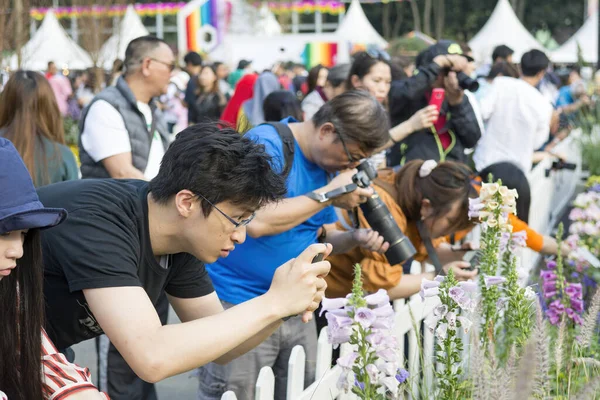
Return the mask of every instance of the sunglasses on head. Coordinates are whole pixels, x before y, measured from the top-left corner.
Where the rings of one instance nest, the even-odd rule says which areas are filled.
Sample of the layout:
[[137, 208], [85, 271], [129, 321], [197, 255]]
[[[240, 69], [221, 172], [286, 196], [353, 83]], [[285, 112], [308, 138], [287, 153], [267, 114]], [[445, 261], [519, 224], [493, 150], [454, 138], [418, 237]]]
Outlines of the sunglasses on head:
[[391, 59], [390, 55], [386, 52], [386, 51], [375, 48], [370, 48], [365, 51], [369, 56], [375, 59], [386, 61], [390, 61]]

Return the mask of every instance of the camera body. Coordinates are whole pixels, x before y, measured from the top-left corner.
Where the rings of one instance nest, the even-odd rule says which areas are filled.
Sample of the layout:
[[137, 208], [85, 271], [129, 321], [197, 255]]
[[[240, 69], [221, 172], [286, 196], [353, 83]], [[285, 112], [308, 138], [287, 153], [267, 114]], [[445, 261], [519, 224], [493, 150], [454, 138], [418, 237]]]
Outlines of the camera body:
[[[398, 226], [386, 205], [375, 191], [372, 196], [364, 203], [360, 206], [363, 213], [373, 230], [378, 232], [390, 246], [385, 255], [391, 265], [395, 265], [400, 264], [412, 257], [417, 253], [411, 241], [406, 237]], [[353, 182], [359, 187], [366, 188], [370, 186], [373, 179], [377, 178], [377, 172], [367, 161], [363, 161], [357, 168], [358, 172], [352, 177]], [[404, 267], [404, 273], [410, 273], [410, 265]]]
[[555, 161], [554, 160], [551, 167], [545, 171], [545, 176], [548, 177], [550, 176], [550, 172], [554, 170], [554, 171], [563, 170], [574, 170], [577, 168], [577, 164], [573, 163], [569, 163], [561, 159], [559, 159]]
[[[459, 71], [461, 72], [456, 72], [459, 86], [464, 90], [468, 90], [472, 92], [476, 92], [479, 88], [479, 83], [464, 73], [465, 72]], [[444, 71], [444, 75], [448, 75], [448, 73], [452, 70], [447, 67]]]

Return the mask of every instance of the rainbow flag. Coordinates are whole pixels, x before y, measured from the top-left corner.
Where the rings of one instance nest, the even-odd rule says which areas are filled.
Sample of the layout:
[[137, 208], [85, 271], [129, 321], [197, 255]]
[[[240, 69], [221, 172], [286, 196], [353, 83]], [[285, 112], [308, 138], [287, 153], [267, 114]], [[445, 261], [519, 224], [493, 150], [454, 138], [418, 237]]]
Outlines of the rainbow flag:
[[305, 48], [302, 54], [302, 58], [305, 66], [309, 69], [319, 64], [330, 68], [336, 64], [338, 47], [337, 43], [319, 42], [312, 42], [306, 44]]
[[[189, 14], [185, 19], [186, 25], [187, 49], [191, 51], [201, 52], [210, 50], [220, 42], [222, 34], [219, 22], [219, 8], [218, 6], [219, 0], [207, 0], [200, 6]], [[204, 30], [205, 38], [203, 42], [198, 36], [198, 31]]]

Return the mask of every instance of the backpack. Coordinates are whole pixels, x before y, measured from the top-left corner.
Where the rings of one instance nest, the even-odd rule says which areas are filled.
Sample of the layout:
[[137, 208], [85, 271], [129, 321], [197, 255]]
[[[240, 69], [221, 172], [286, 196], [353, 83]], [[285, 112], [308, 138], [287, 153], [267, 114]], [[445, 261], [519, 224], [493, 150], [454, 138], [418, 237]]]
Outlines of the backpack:
[[286, 180], [289, 175], [293, 164], [295, 148], [295, 140], [292, 132], [288, 125], [284, 123], [278, 122], [266, 122], [260, 125], [269, 125], [273, 127], [277, 132], [283, 144], [284, 164], [281, 174]]

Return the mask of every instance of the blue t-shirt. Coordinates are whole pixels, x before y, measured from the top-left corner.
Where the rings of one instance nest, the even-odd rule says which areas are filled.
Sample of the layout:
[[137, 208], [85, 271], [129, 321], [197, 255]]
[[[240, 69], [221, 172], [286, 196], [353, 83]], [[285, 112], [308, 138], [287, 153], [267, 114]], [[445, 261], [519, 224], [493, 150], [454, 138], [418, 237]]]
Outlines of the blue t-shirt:
[[572, 96], [572, 93], [571, 86], [567, 85], [559, 89], [558, 96], [556, 103], [557, 107], [569, 105], [574, 103], [575, 102]]
[[[329, 206], [298, 226], [286, 232], [273, 236], [265, 236], [257, 239], [247, 236], [245, 243], [238, 245], [228, 257], [206, 266], [219, 298], [230, 303], [238, 304], [268, 292], [276, 268], [298, 255], [310, 245], [317, 242], [317, 232], [322, 225], [335, 222], [337, 218], [333, 207]], [[292, 198], [308, 193], [324, 186], [328, 183], [328, 173], [307, 159], [296, 142], [293, 164], [287, 179], [287, 197]], [[274, 127], [267, 125], [262, 125], [247, 131], [246, 136], [265, 146], [266, 152], [273, 157], [273, 168], [278, 171], [282, 171], [284, 162], [283, 143]], [[286, 118], [282, 122], [286, 123], [295, 122], [292, 118]]]

